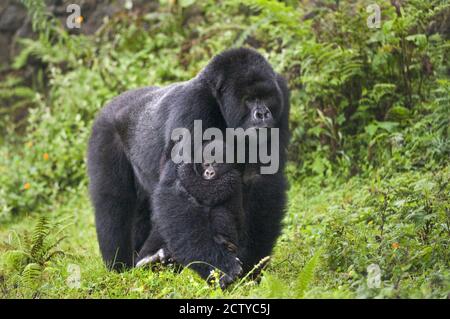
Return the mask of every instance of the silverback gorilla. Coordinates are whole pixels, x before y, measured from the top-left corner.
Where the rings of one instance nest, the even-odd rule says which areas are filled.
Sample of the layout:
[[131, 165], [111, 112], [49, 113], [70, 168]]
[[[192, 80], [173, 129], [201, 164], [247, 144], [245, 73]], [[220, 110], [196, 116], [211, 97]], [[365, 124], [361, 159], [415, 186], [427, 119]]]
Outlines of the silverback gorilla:
[[[169, 243], [181, 244], [179, 239], [190, 239], [185, 245], [177, 248], [175, 259], [186, 265], [196, 262], [202, 262], [218, 268], [234, 280], [237, 275], [237, 263], [242, 263], [243, 274], [249, 271], [262, 259], [270, 254], [281, 229], [281, 221], [284, 213], [286, 184], [284, 173], [288, 140], [289, 93], [285, 80], [275, 72], [265, 58], [254, 50], [243, 48], [226, 50], [214, 57], [204, 69], [193, 79], [163, 87], [149, 87], [128, 91], [115, 98], [104, 107], [94, 123], [88, 149], [88, 171], [90, 179], [90, 192], [95, 211], [96, 230], [103, 259], [107, 266], [113, 269], [120, 270], [135, 266], [138, 261], [157, 253]], [[242, 233], [236, 247], [238, 260], [229, 263], [228, 245], [218, 245], [211, 230], [230, 225], [210, 225], [207, 218], [199, 222], [196, 214], [183, 210], [184, 215], [173, 218], [163, 212], [176, 205], [157, 200], [158, 205], [151, 205], [163, 186], [163, 174], [171, 174], [170, 169], [175, 169], [170, 155], [174, 144], [170, 134], [178, 127], [193, 131], [194, 120], [201, 120], [203, 129], [215, 127], [224, 132], [226, 128], [278, 128], [279, 170], [273, 174], [260, 174], [257, 163], [238, 164], [242, 184], [240, 197], [243, 214]], [[209, 269], [194, 269], [205, 277]]]

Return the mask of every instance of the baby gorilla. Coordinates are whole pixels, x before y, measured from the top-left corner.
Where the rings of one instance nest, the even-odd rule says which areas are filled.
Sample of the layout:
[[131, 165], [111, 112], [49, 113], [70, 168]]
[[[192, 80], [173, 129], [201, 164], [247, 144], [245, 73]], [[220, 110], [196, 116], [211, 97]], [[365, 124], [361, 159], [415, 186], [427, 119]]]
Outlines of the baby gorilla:
[[[241, 174], [232, 164], [222, 163], [182, 164], [174, 164], [170, 159], [164, 166], [160, 183], [156, 190], [153, 203], [154, 211], [153, 222], [165, 243], [155, 254], [145, 257], [137, 263], [137, 267], [158, 262], [164, 264], [174, 261], [197, 271], [204, 278], [208, 278], [212, 269], [217, 268], [223, 272], [219, 284], [224, 288], [237, 278], [242, 272], [241, 261], [237, 258], [238, 252], [238, 244], [241, 238], [243, 220]], [[195, 219], [197, 225], [196, 229], [188, 229], [174, 237], [172, 223], [182, 224], [186, 219]], [[204, 251], [199, 251], [192, 247], [203, 247]], [[184, 256], [181, 260], [179, 256]]]

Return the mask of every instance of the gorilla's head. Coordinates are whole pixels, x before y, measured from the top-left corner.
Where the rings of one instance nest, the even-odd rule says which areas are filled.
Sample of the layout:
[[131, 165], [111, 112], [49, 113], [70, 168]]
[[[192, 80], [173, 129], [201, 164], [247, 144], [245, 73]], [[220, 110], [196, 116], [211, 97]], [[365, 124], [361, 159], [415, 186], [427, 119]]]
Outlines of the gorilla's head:
[[[209, 142], [205, 142], [202, 146], [203, 156], [202, 162], [194, 164], [194, 169], [198, 176], [201, 176], [203, 180], [214, 180], [219, 179], [238, 166], [234, 163], [225, 163], [227, 148], [227, 144], [223, 140], [215, 139]], [[210, 151], [205, 152], [208, 147]]]
[[185, 163], [181, 163], [176, 166], [177, 178], [182, 189], [188, 193], [193, 198], [197, 201], [208, 206], [213, 206], [231, 198], [235, 193], [241, 182], [241, 176], [238, 170], [234, 169], [234, 165], [223, 163], [201, 163], [192, 165]]
[[233, 165], [226, 163], [215, 163], [217, 162], [210, 163], [207, 162], [197, 165], [197, 170], [204, 180], [215, 180], [220, 178], [227, 173], [233, 169], [234, 167]]
[[283, 103], [282, 93], [277, 81], [277, 75], [268, 62], [263, 56], [254, 50], [242, 48], [225, 51], [213, 58], [201, 73], [200, 76], [206, 80], [210, 88], [220, 107], [223, 116], [228, 127], [233, 128], [241, 127], [245, 129], [252, 127], [261, 128], [265, 127], [269, 128], [273, 127], [277, 127], [284, 106]]

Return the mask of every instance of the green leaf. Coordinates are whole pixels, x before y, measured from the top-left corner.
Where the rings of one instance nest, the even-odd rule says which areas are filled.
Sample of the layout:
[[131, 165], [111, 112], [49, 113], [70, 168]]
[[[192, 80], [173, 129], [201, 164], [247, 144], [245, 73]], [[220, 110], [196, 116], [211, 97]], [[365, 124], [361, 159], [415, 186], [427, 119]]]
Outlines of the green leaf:
[[388, 111], [387, 116], [389, 119], [402, 120], [406, 119], [410, 117], [410, 110], [407, 108], [400, 105], [395, 105]]
[[325, 171], [325, 166], [322, 158], [318, 157], [316, 157], [311, 167], [311, 169], [315, 172], [320, 175], [321, 174]]
[[195, 0], [180, 0], [179, 3], [180, 6], [184, 8], [187, 7], [188, 7], [194, 4], [195, 2]]
[[320, 250], [311, 258], [302, 270], [298, 278], [296, 285], [295, 294], [296, 292], [296, 298], [303, 298], [303, 297], [309, 286], [314, 277], [314, 273], [319, 261], [321, 254]]
[[262, 286], [264, 286], [266, 292], [265, 293], [265, 297], [270, 298], [280, 298], [280, 296], [285, 296], [289, 290], [288, 286], [281, 280], [275, 276], [267, 273], [265, 273], [263, 278], [262, 281]]
[[378, 122], [377, 126], [389, 132], [393, 132], [393, 130], [400, 124], [396, 122], [390, 122], [386, 121], [384, 122]]
[[370, 137], [374, 136], [378, 128], [378, 125], [373, 123], [370, 124], [365, 127], [365, 130]]
[[423, 48], [426, 46], [427, 42], [427, 38], [425, 34], [414, 34], [416, 35], [411, 35], [406, 37], [406, 41], [407, 40], [414, 43], [417, 47], [422, 48]]

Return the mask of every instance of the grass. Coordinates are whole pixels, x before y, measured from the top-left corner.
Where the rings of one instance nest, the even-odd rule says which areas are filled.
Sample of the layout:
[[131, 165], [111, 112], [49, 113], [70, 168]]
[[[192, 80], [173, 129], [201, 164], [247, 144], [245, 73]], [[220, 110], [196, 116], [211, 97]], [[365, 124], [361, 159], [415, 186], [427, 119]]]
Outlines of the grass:
[[[397, 212], [384, 222], [384, 238], [378, 239], [381, 223], [377, 219], [376, 205], [368, 199], [374, 196], [373, 186], [367, 186], [367, 179], [355, 178], [343, 182], [336, 179], [326, 181], [322, 178], [313, 177], [291, 185], [288, 208], [284, 230], [275, 248], [272, 260], [259, 284], [247, 279], [237, 283], [224, 292], [216, 286], [207, 284], [188, 268], [179, 273], [170, 268], [155, 270], [135, 269], [122, 273], [108, 272], [103, 265], [97, 245], [93, 215], [85, 185], [80, 185], [79, 189], [68, 193], [52, 206], [46, 216], [47, 220], [60, 221], [48, 235], [49, 240], [55, 236], [56, 228], [66, 227], [61, 232], [65, 237], [57, 247], [65, 253], [54, 258], [29, 282], [25, 281], [24, 263], [16, 267], [7, 267], [10, 262], [7, 252], [18, 248], [18, 242], [31, 232], [30, 225], [35, 224], [38, 218], [34, 216], [23, 216], [12, 219], [0, 227], [2, 271], [0, 297], [6, 298], [227, 298], [269, 297], [320, 298], [391, 297], [447, 297], [450, 291], [450, 281], [448, 265], [448, 252], [443, 252], [447, 247], [438, 247], [440, 272], [426, 264], [426, 258], [415, 263], [416, 255], [402, 256], [414, 246], [415, 251], [424, 252], [434, 243], [416, 243], [417, 239], [406, 240], [399, 238]], [[399, 185], [413, 180], [434, 181], [439, 173], [428, 173], [405, 172], [394, 175], [384, 183]], [[382, 271], [382, 282], [380, 287], [371, 288], [367, 286], [367, 266], [372, 263], [380, 264]], [[72, 285], [73, 269], [80, 271], [80, 286]], [[448, 182], [450, 178], [448, 166], [439, 174]], [[449, 243], [444, 234], [441, 241], [434, 244]], [[399, 276], [398, 271], [404, 274]]]

